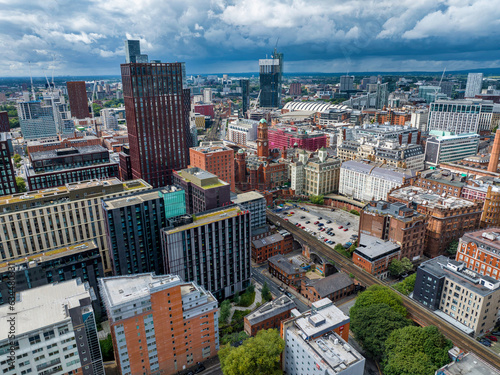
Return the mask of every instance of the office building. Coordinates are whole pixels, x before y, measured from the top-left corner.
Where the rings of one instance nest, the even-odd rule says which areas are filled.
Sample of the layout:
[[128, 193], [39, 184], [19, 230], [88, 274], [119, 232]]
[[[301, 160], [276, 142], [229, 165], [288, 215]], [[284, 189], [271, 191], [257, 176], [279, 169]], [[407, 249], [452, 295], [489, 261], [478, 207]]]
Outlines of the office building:
[[246, 118], [246, 114], [247, 112], [250, 108], [250, 91], [249, 80], [247, 79], [241, 79], [240, 81], [240, 85], [242, 92], [242, 116], [240, 117]]
[[97, 146], [89, 146], [75, 147], [53, 150], [33, 152], [29, 154], [30, 165], [25, 165], [25, 169], [29, 190], [34, 190], [51, 188], [66, 185], [64, 184], [97, 179], [101, 180], [119, 176], [119, 164], [110, 162], [110, 155], [108, 150], [99, 145]]
[[466, 268], [464, 263], [455, 261], [442, 255], [421, 264], [417, 269], [417, 273], [413, 295], [413, 298], [424, 305], [439, 316], [467, 334], [475, 336], [481, 335], [495, 328], [500, 302], [500, 282], [488, 276], [480, 275]]
[[464, 97], [467, 98], [474, 98], [476, 94], [481, 94], [482, 89], [483, 73], [469, 73], [468, 75], [465, 92]]
[[487, 100], [477, 99], [462, 99], [460, 100], [438, 100], [430, 105], [427, 130], [436, 130], [450, 132], [457, 134], [472, 133], [491, 132], [491, 125], [494, 113], [500, 112], [499, 105]]
[[265, 108], [277, 108], [281, 107], [282, 73], [283, 75], [283, 53], [278, 53], [276, 49], [275, 49], [270, 59], [259, 59], [260, 85], [260, 101], [259, 106]]
[[190, 108], [190, 97], [188, 89], [183, 89], [183, 63], [136, 63], [132, 62], [121, 65], [122, 78], [130, 152], [130, 160], [133, 178], [142, 178], [155, 188], [170, 185], [172, 181], [172, 174], [174, 170], [179, 170], [187, 167], [189, 163], [190, 120], [186, 113], [186, 108]]
[[238, 194], [235, 200], [234, 198], [232, 202], [246, 210], [250, 211], [251, 217], [251, 228], [253, 233], [257, 229], [265, 226], [267, 218], [266, 213], [266, 201], [265, 197], [261, 194], [257, 192], [248, 192], [246, 193]]
[[214, 105], [212, 104], [199, 104], [194, 106], [194, 110], [195, 112], [211, 118], [212, 119], [214, 119], [215, 115], [214, 109]]
[[359, 246], [354, 251], [352, 257], [353, 263], [373, 275], [382, 280], [387, 278], [389, 274], [389, 266], [393, 259], [399, 260], [402, 258], [401, 253], [401, 247], [396, 243], [391, 241], [385, 240], [366, 234], [361, 234], [359, 240]]
[[472, 271], [498, 280], [500, 279], [500, 228], [489, 228], [471, 232], [465, 233], [460, 239], [456, 255], [456, 260], [464, 263], [467, 268]]
[[[411, 260], [417, 260], [422, 256], [425, 245], [425, 239], [427, 223], [425, 215], [418, 212], [402, 203], [389, 203], [384, 200], [372, 201], [364, 207], [360, 214], [359, 229], [360, 236], [369, 235], [385, 241], [390, 241], [399, 245], [401, 249], [401, 258], [405, 257]], [[373, 266], [371, 269], [377, 268]]]
[[262, 305], [248, 315], [244, 316], [244, 331], [249, 336], [255, 336], [259, 330], [274, 329], [280, 330], [281, 322], [291, 317], [291, 311], [296, 308], [294, 301], [286, 295], [283, 295]]
[[277, 148], [281, 150], [284, 148], [286, 149], [294, 147], [310, 151], [316, 151], [323, 147], [326, 147], [327, 139], [327, 135], [321, 132], [313, 131], [308, 132], [303, 130], [296, 130], [295, 128], [287, 127], [273, 127], [268, 130], [269, 144], [270, 149]]
[[185, 196], [186, 212], [190, 214], [194, 214], [228, 205], [231, 203], [230, 196], [230, 185], [226, 182], [222, 181], [216, 176], [199, 168], [190, 168], [179, 171], [175, 171], [173, 177], [174, 184], [180, 187], [184, 190]]
[[441, 87], [439, 86], [419, 86], [418, 91], [418, 96], [419, 98], [423, 98], [426, 102], [428, 104], [434, 102], [439, 99], [445, 99], [447, 98], [445, 94], [441, 92]]
[[340, 92], [353, 91], [354, 89], [354, 76], [342, 75], [344, 76], [340, 76], [340, 84], [339, 88]]
[[122, 182], [114, 178], [102, 181], [91, 181], [69, 184], [65, 186], [43, 190], [4, 196], [0, 197], [0, 261], [9, 261], [51, 251], [75, 244], [90, 241], [94, 241], [99, 248], [105, 273], [111, 272], [111, 263], [106, 238], [104, 219], [101, 204], [101, 198], [128, 195], [132, 193], [151, 189], [150, 185], [141, 180]]
[[184, 191], [172, 186], [138, 193], [123, 197], [104, 199], [102, 203], [105, 219], [106, 234], [113, 270], [113, 275], [122, 275], [149, 272], [160, 274], [165, 274], [162, 254], [160, 230], [167, 225], [167, 219], [175, 216], [184, 215], [186, 211]]
[[216, 175], [222, 181], [229, 183], [231, 191], [235, 192], [235, 178], [234, 149], [221, 145], [211, 145], [205, 145], [198, 147], [189, 148], [190, 162], [190, 168], [196, 167], [200, 169]]
[[98, 283], [97, 279], [104, 276], [104, 272], [99, 249], [93, 241], [90, 241], [82, 243], [76, 244], [24, 258], [15, 259], [8, 262], [0, 263], [0, 278], [3, 282], [0, 283], [0, 305], [9, 302], [9, 286], [7, 282], [11, 272], [14, 272], [16, 293], [26, 290], [53, 283], [57, 283], [79, 278], [83, 282], [88, 283], [91, 289], [90, 293], [97, 297], [93, 302], [93, 306], [96, 316], [101, 317], [102, 312], [101, 307], [100, 298], [98, 294]]
[[144, 54], [141, 54], [140, 44], [140, 40], [126, 40], [124, 41], [125, 45], [125, 52], [126, 62], [127, 64], [132, 63], [148, 63], [148, 55]]
[[7, 111], [0, 111], [0, 132], [10, 132], [10, 125]]
[[233, 206], [225, 208], [217, 209], [191, 216], [190, 215], [169, 221], [170, 225], [162, 230], [162, 243], [164, 259], [167, 273], [178, 274], [182, 279], [196, 282], [212, 292], [220, 300], [229, 297], [246, 289], [250, 282], [251, 272], [250, 260], [251, 254], [251, 238], [250, 215], [249, 211], [244, 211], [237, 206]]
[[145, 374], [174, 374], [216, 355], [219, 348], [218, 303], [212, 294], [194, 282], [185, 282], [177, 275], [138, 274], [100, 279], [100, 289], [110, 325], [116, 364], [121, 375]]
[[282, 357], [282, 370], [288, 375], [312, 375], [335, 374], [364, 375], [365, 358], [347, 343], [349, 331], [350, 319], [329, 300], [325, 298], [312, 304], [311, 310], [300, 314], [297, 310], [292, 311], [292, 318], [283, 322], [281, 328], [282, 337], [285, 342], [285, 347]]
[[53, 138], [43, 139], [38, 141], [32, 140], [27, 143], [27, 151], [28, 155], [34, 152], [46, 151], [62, 149], [75, 147], [92, 146], [97, 146], [101, 145], [102, 141], [101, 139], [95, 136], [89, 135], [81, 137], [73, 138], [63, 138], [65, 139]]
[[[104, 368], [97, 334], [96, 319], [91, 303], [92, 297], [87, 284], [77, 279], [64, 282], [51, 284], [20, 292], [15, 304], [15, 342], [10, 337], [8, 328], [3, 329], [0, 335], [0, 362], [4, 375], [53, 374], [57, 373], [91, 375], [105, 375]], [[0, 323], [2, 327], [9, 327], [12, 318], [10, 304], [0, 305]], [[11, 356], [11, 345], [15, 347], [15, 356]]]
[[0, 132], [0, 195], [16, 194], [18, 191], [16, 180], [16, 176], [11, 159], [13, 155], [13, 150], [12, 141], [10, 133], [6, 132]]
[[53, 137], [57, 136], [57, 129], [52, 106], [42, 106], [41, 101], [30, 101], [28, 102], [22, 102], [18, 103], [17, 108], [21, 130], [24, 139], [28, 140], [40, 138]]
[[266, 262], [269, 258], [279, 254], [285, 254], [289, 253], [293, 251], [293, 243], [294, 239], [292, 235], [288, 232], [283, 230], [279, 233], [276, 233], [261, 239], [259, 239], [252, 241], [252, 260], [256, 263], [261, 263]]
[[389, 203], [399, 202], [425, 215], [427, 223], [424, 254], [429, 257], [435, 257], [441, 254], [445, 254], [449, 244], [467, 232], [473, 231], [479, 228], [483, 204], [482, 202], [475, 202], [456, 197], [433, 193], [432, 190], [414, 186], [402, 186], [404, 187], [394, 189], [386, 196]]
[[294, 82], [290, 84], [289, 93], [290, 96], [298, 96], [302, 95], [302, 90], [301, 83], [297, 82]]
[[352, 160], [342, 163], [340, 168], [339, 189], [339, 193], [355, 199], [361, 201], [381, 200], [386, 198], [388, 192], [395, 188], [403, 185], [415, 177], [415, 172], [411, 170], [388, 166], [382, 163], [376, 163], [365, 160]]
[[67, 89], [71, 114], [72, 117], [76, 117], [78, 119], [82, 119], [89, 118], [90, 116], [88, 100], [86, 89], [85, 81], [73, 81], [71, 82], [66, 82]]
[[325, 148], [322, 148], [318, 151], [317, 156], [311, 157], [304, 151], [300, 152], [298, 161], [290, 164], [291, 188], [299, 195], [324, 195], [338, 192], [340, 174], [341, 160], [337, 158], [329, 157]]
[[234, 121], [229, 122], [226, 139], [230, 141], [239, 145], [246, 146], [248, 141], [255, 141], [257, 137], [257, 129], [259, 122], [255, 120], [245, 119], [239, 119]]
[[477, 154], [479, 145], [480, 138], [477, 133], [467, 133], [455, 135], [448, 132], [434, 131], [430, 132], [431, 137], [427, 139], [425, 150], [425, 163], [427, 167], [438, 167], [441, 163], [459, 161], [469, 156], [473, 156]]

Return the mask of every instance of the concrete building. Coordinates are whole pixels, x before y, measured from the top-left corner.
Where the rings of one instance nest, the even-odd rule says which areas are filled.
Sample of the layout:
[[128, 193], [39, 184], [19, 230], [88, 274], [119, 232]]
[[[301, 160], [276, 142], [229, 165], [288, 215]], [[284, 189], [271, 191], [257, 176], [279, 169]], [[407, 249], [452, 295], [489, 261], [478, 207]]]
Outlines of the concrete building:
[[354, 251], [352, 258], [353, 262], [358, 266], [373, 275], [381, 279], [386, 279], [389, 274], [388, 267], [393, 259], [401, 260], [401, 249], [399, 245], [393, 242], [380, 239], [366, 234], [362, 234], [359, 239], [359, 246]]
[[149, 272], [160, 274], [165, 273], [161, 243], [160, 229], [167, 226], [167, 219], [177, 216], [186, 214], [185, 192], [178, 188], [172, 186], [141, 192], [124, 197], [110, 198], [102, 201], [109, 252], [112, 261], [113, 275], [122, 275]]
[[425, 238], [427, 223], [425, 215], [422, 214], [402, 203], [389, 203], [383, 200], [378, 201], [372, 201], [366, 206], [361, 211], [359, 226], [359, 236], [362, 237], [368, 235], [397, 244], [401, 250], [401, 258], [405, 257], [411, 260], [419, 259], [423, 255], [423, 251], [425, 246]]
[[298, 96], [302, 95], [302, 90], [301, 83], [297, 82], [294, 82], [290, 84], [289, 93], [289, 95], [294, 96]]
[[430, 190], [435, 193], [440, 194], [444, 194], [443, 196], [463, 197], [462, 190], [466, 185], [466, 176], [456, 174], [447, 170], [437, 169], [430, 169], [419, 173], [417, 178], [411, 184], [415, 186]]
[[410, 122], [412, 127], [416, 128], [421, 132], [425, 132], [427, 131], [427, 127], [429, 112], [426, 108], [421, 110], [417, 110], [411, 113], [411, 117]]
[[204, 88], [203, 91], [203, 102], [206, 104], [212, 104], [212, 89], [210, 88]]
[[415, 172], [411, 170], [387, 166], [382, 163], [374, 163], [367, 160], [353, 160], [342, 163], [340, 170], [339, 193], [360, 201], [368, 201], [385, 199], [389, 191], [404, 184], [411, 179], [415, 177]]
[[300, 291], [301, 295], [303, 296], [311, 303], [327, 298], [332, 301], [335, 302], [355, 292], [355, 286], [352, 278], [344, 272], [338, 272], [320, 279], [308, 279], [306, 278], [302, 279], [302, 283]]
[[[488, 363], [477, 356], [472, 352], [466, 353], [462, 352], [457, 358], [453, 358], [452, 357], [453, 361], [437, 370], [436, 375], [498, 375], [498, 370]], [[452, 348], [449, 352], [454, 349], [457, 348]]]
[[283, 295], [273, 300], [265, 303], [248, 315], [244, 316], [244, 331], [249, 336], [255, 336], [259, 330], [274, 329], [280, 330], [281, 322], [291, 317], [291, 311], [296, 308], [296, 306], [292, 299], [285, 295]]
[[177, 274], [183, 279], [196, 282], [212, 292], [219, 299], [223, 299], [245, 290], [250, 283], [251, 271], [250, 261], [251, 255], [251, 240], [250, 211], [244, 211], [236, 205], [225, 208], [219, 208], [192, 216], [187, 215], [169, 220], [169, 225], [162, 230], [162, 242], [164, 261], [166, 268], [166, 272]]
[[340, 92], [353, 91], [354, 89], [354, 76], [344, 75], [342, 76], [340, 76], [340, 84], [339, 88]]
[[469, 73], [468, 75], [465, 92], [464, 97], [467, 98], [474, 98], [477, 94], [481, 94], [482, 89], [483, 73]]
[[347, 345], [350, 319], [328, 299], [323, 299], [312, 304], [311, 310], [301, 314], [297, 311], [291, 312], [294, 316], [282, 323], [281, 334], [285, 342], [285, 347], [282, 359], [282, 370], [288, 375], [319, 375], [328, 374], [351, 375], [364, 375], [365, 358], [349, 345]]
[[71, 138], [63, 138], [59, 139], [58, 137], [43, 139], [35, 141], [36, 140], [28, 141], [27, 144], [27, 151], [28, 155], [35, 152], [55, 150], [62, 149], [82, 147], [89, 146], [98, 146], [102, 144], [102, 139], [92, 135], [88, 135], [83, 137]]
[[248, 141], [255, 141], [257, 137], [257, 129], [259, 122], [255, 120], [245, 119], [238, 119], [229, 123], [227, 133], [226, 139], [231, 142], [244, 146], [246, 146]]
[[425, 163], [427, 167], [433, 166], [437, 167], [440, 163], [457, 161], [462, 160], [468, 156], [472, 156], [477, 154], [480, 138], [478, 134], [474, 133], [467, 133], [455, 135], [448, 132], [434, 131], [430, 132], [431, 137], [426, 141], [425, 154]]
[[57, 128], [52, 106], [42, 106], [42, 101], [29, 101], [27, 102], [22, 102], [18, 103], [17, 108], [21, 130], [22, 133], [25, 140], [38, 139], [38, 138], [55, 137], [57, 134]]
[[174, 374], [216, 355], [219, 348], [218, 303], [212, 294], [194, 282], [184, 282], [178, 275], [139, 274], [126, 276], [104, 278], [100, 279], [100, 288], [110, 325], [116, 362], [121, 375], [128, 375], [148, 373]]
[[405, 186], [398, 189], [394, 189], [386, 196], [389, 203], [399, 202], [411, 207], [420, 213], [426, 215], [427, 219], [426, 237], [424, 254], [429, 257], [434, 257], [445, 253], [449, 244], [467, 232], [473, 231], [479, 228], [482, 208], [483, 206], [482, 202], [475, 202], [451, 196], [447, 197], [434, 193], [430, 190], [414, 186]]
[[285, 254], [289, 253], [293, 251], [293, 236], [288, 232], [283, 230], [279, 233], [276, 233], [261, 239], [259, 239], [252, 241], [252, 260], [257, 263], [262, 263], [268, 260], [268, 258], [272, 257], [279, 254]]
[[253, 233], [257, 228], [261, 228], [265, 226], [267, 218], [266, 213], [266, 201], [265, 197], [261, 194], [257, 192], [248, 192], [246, 193], [238, 194], [236, 198], [233, 202], [244, 209], [250, 211], [251, 217], [251, 227]]
[[[15, 315], [11, 315], [11, 305], [7, 304], [0, 306], [0, 326], [5, 327], [0, 335], [0, 361], [3, 374], [8, 375], [43, 374], [62, 373], [66, 374], [101, 375], [105, 374], [97, 333], [96, 319], [91, 303], [92, 297], [87, 284], [76, 279], [64, 282], [46, 285], [20, 292], [15, 304]], [[7, 327], [12, 327], [11, 321], [15, 322], [15, 339], [11, 338]], [[15, 346], [14, 355], [11, 355], [11, 346]]]
[[472, 271], [482, 275], [485, 275], [498, 280], [500, 279], [500, 228], [490, 228], [477, 231], [465, 233], [460, 239], [456, 255], [456, 260], [464, 263], [466, 267]]
[[36, 254], [58, 249], [78, 243], [94, 241], [100, 250], [105, 274], [111, 272], [112, 268], [107, 244], [104, 219], [101, 204], [102, 198], [128, 195], [132, 193], [151, 189], [150, 185], [141, 180], [122, 182], [115, 178], [102, 181], [91, 181], [71, 184], [61, 187], [50, 189], [0, 197], [0, 261], [8, 261], [31, 256]]
[[148, 63], [148, 55], [144, 54], [141, 54], [140, 44], [140, 40], [126, 40], [124, 41], [125, 45], [125, 51], [126, 63]]
[[210, 145], [212, 144], [191, 148], [189, 149], [190, 159], [190, 168], [196, 167], [215, 175], [221, 180], [230, 184], [231, 191], [235, 192], [235, 169], [234, 158], [235, 154], [233, 149], [225, 146], [217, 145]]
[[174, 172], [173, 178], [174, 184], [180, 187], [184, 190], [185, 195], [186, 211], [190, 214], [194, 214], [228, 205], [231, 203], [230, 196], [230, 187], [229, 183], [222, 181], [215, 175], [196, 167]]
[[318, 156], [310, 158], [308, 154], [304, 151], [300, 153], [298, 161], [290, 164], [291, 187], [295, 192], [295, 194], [316, 195], [324, 195], [338, 192], [339, 184], [341, 159], [328, 157], [327, 149], [323, 148], [318, 151]]
[[16, 194], [18, 191], [16, 180], [16, 176], [11, 159], [14, 153], [12, 143], [11, 135], [7, 132], [0, 132], [0, 195]]
[[451, 260], [442, 255], [421, 264], [417, 269], [417, 273], [413, 298], [419, 302], [456, 327], [466, 333], [475, 336], [482, 335], [495, 327], [500, 303], [500, 282], [488, 276], [480, 275], [467, 269], [464, 263]]

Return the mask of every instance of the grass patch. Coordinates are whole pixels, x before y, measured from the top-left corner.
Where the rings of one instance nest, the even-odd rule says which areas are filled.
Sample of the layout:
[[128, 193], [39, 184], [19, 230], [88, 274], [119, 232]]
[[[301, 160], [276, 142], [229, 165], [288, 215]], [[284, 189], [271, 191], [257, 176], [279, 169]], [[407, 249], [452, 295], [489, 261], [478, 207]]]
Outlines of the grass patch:
[[335, 251], [345, 257], [349, 259], [353, 258], [352, 257], [351, 253], [349, 251], [345, 250], [343, 246], [341, 244], [337, 244], [334, 248]]

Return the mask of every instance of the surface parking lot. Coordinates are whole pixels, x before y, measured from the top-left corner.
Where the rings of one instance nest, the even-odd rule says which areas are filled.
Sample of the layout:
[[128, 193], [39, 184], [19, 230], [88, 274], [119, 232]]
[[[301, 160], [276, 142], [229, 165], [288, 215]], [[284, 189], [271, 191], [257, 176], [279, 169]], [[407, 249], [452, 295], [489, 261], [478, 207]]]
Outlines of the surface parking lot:
[[[352, 235], [358, 235], [359, 217], [337, 208], [334, 209], [317, 207], [303, 204], [297, 204], [297, 207], [287, 205], [278, 214], [293, 224], [299, 223], [300, 227], [312, 234], [321, 240], [326, 239], [335, 242], [329, 245], [333, 247], [338, 243], [343, 245], [349, 242], [353, 242]], [[334, 234], [333, 236], [326, 234], [328, 228], [331, 228]], [[320, 232], [319, 224], [322, 223], [325, 230]], [[347, 227], [347, 231], [343, 230]], [[317, 224], [313, 223], [320, 222]]]

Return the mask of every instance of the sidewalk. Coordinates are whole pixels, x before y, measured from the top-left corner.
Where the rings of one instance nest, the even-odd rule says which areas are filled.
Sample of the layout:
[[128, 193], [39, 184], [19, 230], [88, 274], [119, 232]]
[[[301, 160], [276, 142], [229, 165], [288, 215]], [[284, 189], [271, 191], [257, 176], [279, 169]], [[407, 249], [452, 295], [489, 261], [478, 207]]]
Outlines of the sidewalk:
[[236, 310], [242, 311], [249, 310], [253, 311], [254, 310], [255, 310], [257, 303], [263, 304], [262, 303], [262, 299], [261, 290], [262, 286], [258, 283], [257, 282], [253, 285], [255, 285], [255, 299], [251, 306], [246, 307], [234, 306], [236, 305], [232, 304], [231, 312], [229, 318], [230, 322]]

